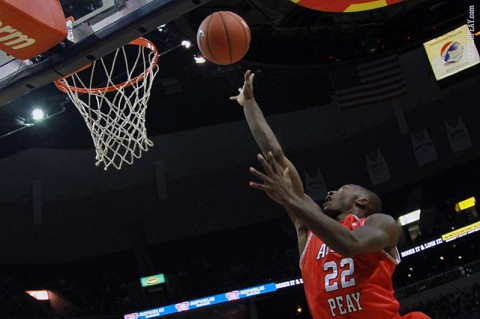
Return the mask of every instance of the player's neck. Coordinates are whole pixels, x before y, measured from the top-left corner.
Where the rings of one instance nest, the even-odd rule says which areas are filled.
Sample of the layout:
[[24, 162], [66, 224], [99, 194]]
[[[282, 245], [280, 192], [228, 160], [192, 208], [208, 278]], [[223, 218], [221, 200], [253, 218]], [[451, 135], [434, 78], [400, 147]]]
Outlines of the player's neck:
[[340, 213], [336, 216], [336, 220], [339, 221], [339, 222], [344, 220], [346, 216], [351, 214], [361, 218], [365, 217], [364, 214], [364, 212], [355, 207], [352, 207], [352, 208], [344, 212]]
[[346, 216], [350, 214], [350, 212], [341, 212], [343, 213], [339, 213], [336, 217], [336, 220], [340, 222], [344, 220]]

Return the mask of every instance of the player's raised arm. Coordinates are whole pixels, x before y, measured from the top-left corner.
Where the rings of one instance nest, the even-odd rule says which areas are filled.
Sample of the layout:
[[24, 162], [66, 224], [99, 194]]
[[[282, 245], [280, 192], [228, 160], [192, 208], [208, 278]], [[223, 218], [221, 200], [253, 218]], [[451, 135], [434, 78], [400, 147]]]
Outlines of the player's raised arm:
[[268, 152], [271, 152], [279, 164], [284, 168], [288, 167], [290, 171], [294, 191], [298, 194], [303, 194], [304, 190], [302, 182], [294, 166], [285, 156], [278, 140], [266, 120], [261, 109], [254, 98], [253, 87], [254, 74], [249, 69], [245, 74], [244, 79], [245, 81], [243, 87], [239, 89], [239, 94], [230, 98], [232, 100], [236, 100], [242, 107], [248, 124], [254, 138], [261, 150], [264, 156], [266, 157]]
[[[259, 154], [258, 159], [264, 169], [263, 173], [251, 167], [249, 171], [263, 183], [250, 182], [250, 186], [263, 191], [273, 200], [286, 208], [292, 216], [296, 218], [331, 248], [345, 257], [349, 257], [367, 253], [377, 252], [389, 248], [395, 247], [399, 239], [399, 229], [394, 219], [388, 215], [376, 213], [366, 218], [365, 225], [352, 231], [344, 227], [333, 218], [326, 215], [320, 207], [306, 194], [298, 194], [293, 190], [290, 170], [282, 167], [269, 151], [267, 160]], [[329, 193], [329, 197], [350, 195], [335, 195], [334, 193], [344, 192], [360, 193], [361, 189], [352, 185], [345, 185], [341, 190]], [[367, 205], [368, 198], [359, 196], [357, 200], [358, 210], [363, 205]]]
[[[284, 168], [289, 168], [293, 190], [299, 195], [304, 194], [304, 189], [302, 181], [295, 167], [284, 154], [279, 142], [265, 118], [262, 111], [256, 101], [254, 96], [253, 87], [254, 74], [249, 69], [244, 76], [244, 84], [242, 88], [239, 88], [239, 94], [235, 96], [230, 97], [231, 100], [236, 100], [243, 108], [244, 114], [252, 134], [265, 157], [269, 151], [271, 152], [280, 165]], [[290, 217], [295, 225], [299, 242], [299, 249], [302, 253], [306, 238], [307, 230], [291, 213], [287, 211]]]

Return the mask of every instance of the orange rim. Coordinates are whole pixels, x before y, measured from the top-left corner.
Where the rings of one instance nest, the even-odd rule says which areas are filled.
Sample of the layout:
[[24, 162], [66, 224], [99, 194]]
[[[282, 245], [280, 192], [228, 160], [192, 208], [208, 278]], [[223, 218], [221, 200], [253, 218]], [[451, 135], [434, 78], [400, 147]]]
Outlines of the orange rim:
[[157, 49], [153, 43], [142, 37], [140, 37], [128, 43], [128, 45], [135, 45], [143, 47], [151, 50], [154, 54], [153, 58], [150, 60], [151, 64], [150, 67], [140, 74], [132, 79], [115, 85], [105, 87], [95, 88], [82, 88], [70, 85], [63, 80], [88, 68], [94, 64], [91, 63], [70, 74], [59, 79], [54, 81], [57, 88], [62, 92], [67, 93], [71, 90], [83, 94], [95, 94], [101, 92], [101, 93], [112, 92], [117, 90], [121, 87], [129, 87], [141, 81], [145, 78], [146, 74], [155, 68], [157, 64], [159, 54]]

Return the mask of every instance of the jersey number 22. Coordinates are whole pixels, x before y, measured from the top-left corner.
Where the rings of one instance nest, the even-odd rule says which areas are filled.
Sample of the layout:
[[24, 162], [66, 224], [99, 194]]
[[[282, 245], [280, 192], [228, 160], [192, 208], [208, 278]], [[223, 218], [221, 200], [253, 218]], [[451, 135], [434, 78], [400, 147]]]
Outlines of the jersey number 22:
[[324, 263], [323, 268], [325, 272], [325, 291], [328, 292], [334, 291], [339, 289], [339, 282], [341, 288], [348, 288], [356, 285], [355, 278], [351, 277], [354, 273], [355, 268], [354, 266], [354, 262], [352, 258], [344, 258], [339, 261], [339, 266], [336, 261], [329, 261]]

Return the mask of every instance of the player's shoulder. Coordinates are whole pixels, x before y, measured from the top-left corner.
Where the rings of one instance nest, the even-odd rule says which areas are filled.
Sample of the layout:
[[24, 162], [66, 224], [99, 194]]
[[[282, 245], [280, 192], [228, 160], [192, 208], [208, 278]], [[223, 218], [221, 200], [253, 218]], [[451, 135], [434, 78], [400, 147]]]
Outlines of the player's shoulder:
[[390, 215], [382, 213], [377, 213], [369, 216], [365, 218], [365, 224], [369, 225], [370, 226], [377, 225], [381, 225], [385, 227], [398, 227], [398, 225], [394, 218]]
[[[365, 225], [372, 229], [380, 232], [384, 234], [386, 240], [384, 249], [393, 257], [397, 249], [395, 248], [398, 243], [401, 233], [401, 228], [392, 216], [381, 213], [373, 214], [365, 219]], [[390, 251], [392, 248], [394, 251]]]

